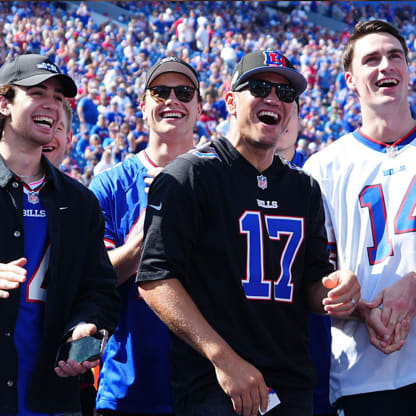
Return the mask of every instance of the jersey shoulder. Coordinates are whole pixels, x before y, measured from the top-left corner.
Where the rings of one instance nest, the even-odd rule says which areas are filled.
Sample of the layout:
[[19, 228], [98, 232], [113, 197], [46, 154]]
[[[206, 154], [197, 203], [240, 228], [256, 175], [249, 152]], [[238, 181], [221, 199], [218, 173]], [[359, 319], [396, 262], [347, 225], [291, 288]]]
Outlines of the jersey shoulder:
[[327, 171], [336, 170], [342, 165], [349, 163], [355, 152], [360, 151], [356, 148], [357, 142], [351, 133], [348, 133], [318, 152], [310, 156], [306, 161], [304, 165], [304, 170], [314, 176], [322, 176], [322, 174], [318, 175], [319, 172], [323, 173]]
[[210, 170], [216, 167], [220, 167], [223, 161], [215, 139], [206, 143], [193, 149], [186, 153], [179, 156], [167, 165], [164, 172], [171, 174], [175, 177], [191, 174], [194, 175], [198, 172], [200, 174], [206, 170]]
[[117, 189], [127, 192], [131, 186], [135, 185], [136, 186], [144, 181], [143, 179], [147, 171], [147, 169], [139, 159], [137, 155], [135, 155], [122, 162], [121, 162], [112, 168], [104, 171], [95, 176], [91, 182], [90, 188], [93, 192], [105, 189], [113, 192]]

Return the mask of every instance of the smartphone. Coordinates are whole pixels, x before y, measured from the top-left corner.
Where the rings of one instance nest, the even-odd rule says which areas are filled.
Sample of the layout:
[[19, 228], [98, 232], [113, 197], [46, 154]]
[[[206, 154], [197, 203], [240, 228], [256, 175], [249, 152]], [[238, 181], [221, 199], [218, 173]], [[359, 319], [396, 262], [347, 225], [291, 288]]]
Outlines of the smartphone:
[[71, 342], [66, 342], [60, 346], [57, 356], [55, 364], [57, 367], [59, 361], [66, 361], [71, 359], [78, 363], [85, 361], [93, 361], [102, 357], [108, 338], [108, 331], [102, 330], [93, 335], [85, 337]]

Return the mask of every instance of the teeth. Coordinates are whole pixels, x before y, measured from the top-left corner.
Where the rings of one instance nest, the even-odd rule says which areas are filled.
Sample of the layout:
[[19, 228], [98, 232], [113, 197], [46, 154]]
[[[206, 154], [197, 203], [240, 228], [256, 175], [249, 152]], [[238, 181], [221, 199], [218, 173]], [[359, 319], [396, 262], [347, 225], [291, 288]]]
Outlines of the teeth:
[[45, 124], [49, 126], [50, 127], [52, 127], [53, 123], [53, 119], [48, 117], [43, 116], [39, 116], [34, 118], [34, 121], [39, 124]]
[[44, 146], [42, 149], [43, 152], [50, 152], [54, 150], [54, 147], [48, 146]]
[[278, 115], [270, 111], [261, 111], [260, 113], [259, 111], [258, 117], [263, 117], [265, 116], [274, 118], [276, 120], [278, 119]]
[[380, 87], [385, 87], [394, 86], [398, 85], [398, 81], [396, 79], [390, 78], [388, 79], [384, 79], [377, 82], [376, 83], [377, 86]]
[[280, 117], [279, 116], [279, 115], [273, 112], [269, 111], [260, 111], [257, 115], [258, 119], [263, 123], [269, 125], [276, 125], [278, 122]]
[[183, 117], [183, 114], [179, 112], [175, 112], [171, 111], [172, 112], [165, 112], [161, 114], [162, 118], [178, 118], [178, 119]]

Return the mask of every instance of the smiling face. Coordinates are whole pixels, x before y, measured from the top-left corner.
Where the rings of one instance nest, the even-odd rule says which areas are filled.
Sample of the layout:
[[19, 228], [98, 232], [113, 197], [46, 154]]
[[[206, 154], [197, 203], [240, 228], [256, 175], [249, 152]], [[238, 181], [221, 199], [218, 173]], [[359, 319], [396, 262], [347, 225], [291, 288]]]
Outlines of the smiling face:
[[[240, 92], [227, 92], [226, 99], [228, 110], [232, 117], [235, 139], [232, 141], [239, 151], [243, 150], [241, 146], [250, 152], [249, 148], [256, 148], [266, 150], [270, 150], [272, 155], [278, 139], [287, 126], [294, 108], [295, 102], [289, 103], [283, 102], [277, 97], [275, 88], [273, 88], [270, 94], [264, 98], [259, 98], [252, 96], [249, 90], [244, 90]], [[261, 79], [276, 83], [288, 84], [287, 80], [279, 74], [269, 72], [256, 75], [255, 79]]]
[[42, 151], [55, 167], [59, 167], [59, 166], [64, 158], [68, 153], [70, 145], [72, 138], [72, 129], [70, 124], [70, 120], [72, 120], [72, 116], [68, 113], [73, 110], [70, 108], [68, 103], [64, 103], [64, 107], [67, 106], [62, 112], [62, 116], [58, 123], [54, 136], [51, 142], [43, 146]]
[[379, 105], [393, 104], [396, 106], [404, 105], [408, 108], [407, 99], [407, 95], [409, 80], [409, 72], [404, 52], [399, 40], [390, 34], [383, 32], [378, 33], [371, 33], [357, 40], [354, 47], [354, 52], [351, 64], [351, 70], [346, 72], [345, 76], [348, 87], [357, 93], [363, 112], [367, 108], [380, 108]]
[[[196, 91], [190, 102], [182, 102], [176, 97], [175, 93], [172, 89], [169, 96], [165, 101], [158, 102], [152, 97], [147, 89], [146, 94], [141, 106], [143, 113], [143, 118], [147, 121], [151, 135], [154, 134], [169, 140], [183, 140], [184, 136], [192, 138], [194, 126], [201, 113], [201, 104], [198, 100]], [[171, 87], [183, 85], [194, 87], [189, 78], [179, 73], [164, 73], [159, 76], [151, 83], [150, 87], [161, 86], [167, 86]]]
[[62, 114], [63, 102], [64, 98], [60, 82], [52, 78], [40, 84], [30, 87], [15, 87], [16, 93], [13, 100], [9, 101], [3, 96], [0, 97], [0, 111], [3, 116], [7, 117], [5, 123], [3, 135], [3, 140], [7, 140], [11, 144], [17, 145], [19, 143], [26, 146], [37, 147], [49, 143], [52, 139]]

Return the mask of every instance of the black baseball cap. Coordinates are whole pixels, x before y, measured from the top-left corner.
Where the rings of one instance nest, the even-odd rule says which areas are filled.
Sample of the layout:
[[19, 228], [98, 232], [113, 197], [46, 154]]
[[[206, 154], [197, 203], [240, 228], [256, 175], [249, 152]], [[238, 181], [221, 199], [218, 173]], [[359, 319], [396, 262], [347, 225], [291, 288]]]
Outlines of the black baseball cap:
[[278, 51], [266, 50], [249, 53], [243, 57], [234, 69], [231, 84], [231, 90], [234, 92], [239, 85], [256, 74], [267, 72], [273, 72], [281, 75], [287, 79], [292, 87], [294, 87], [298, 95], [305, 91], [307, 87], [307, 82], [304, 76], [299, 72], [295, 68], [288, 58], [287, 58]]
[[77, 93], [77, 87], [72, 78], [62, 73], [61, 71], [54, 63], [44, 56], [37, 54], [25, 54], [14, 57], [10, 60], [5, 62], [0, 69], [0, 85], [35, 86], [53, 77], [58, 78], [62, 86], [64, 97], [75, 97]]
[[165, 57], [165, 58], [158, 60], [148, 71], [146, 76], [145, 89], [147, 89], [156, 77], [162, 74], [171, 72], [178, 73], [182, 74], [189, 78], [196, 88], [199, 89], [199, 81], [198, 76], [196, 72], [193, 67], [186, 62], [179, 58], [175, 57]]

